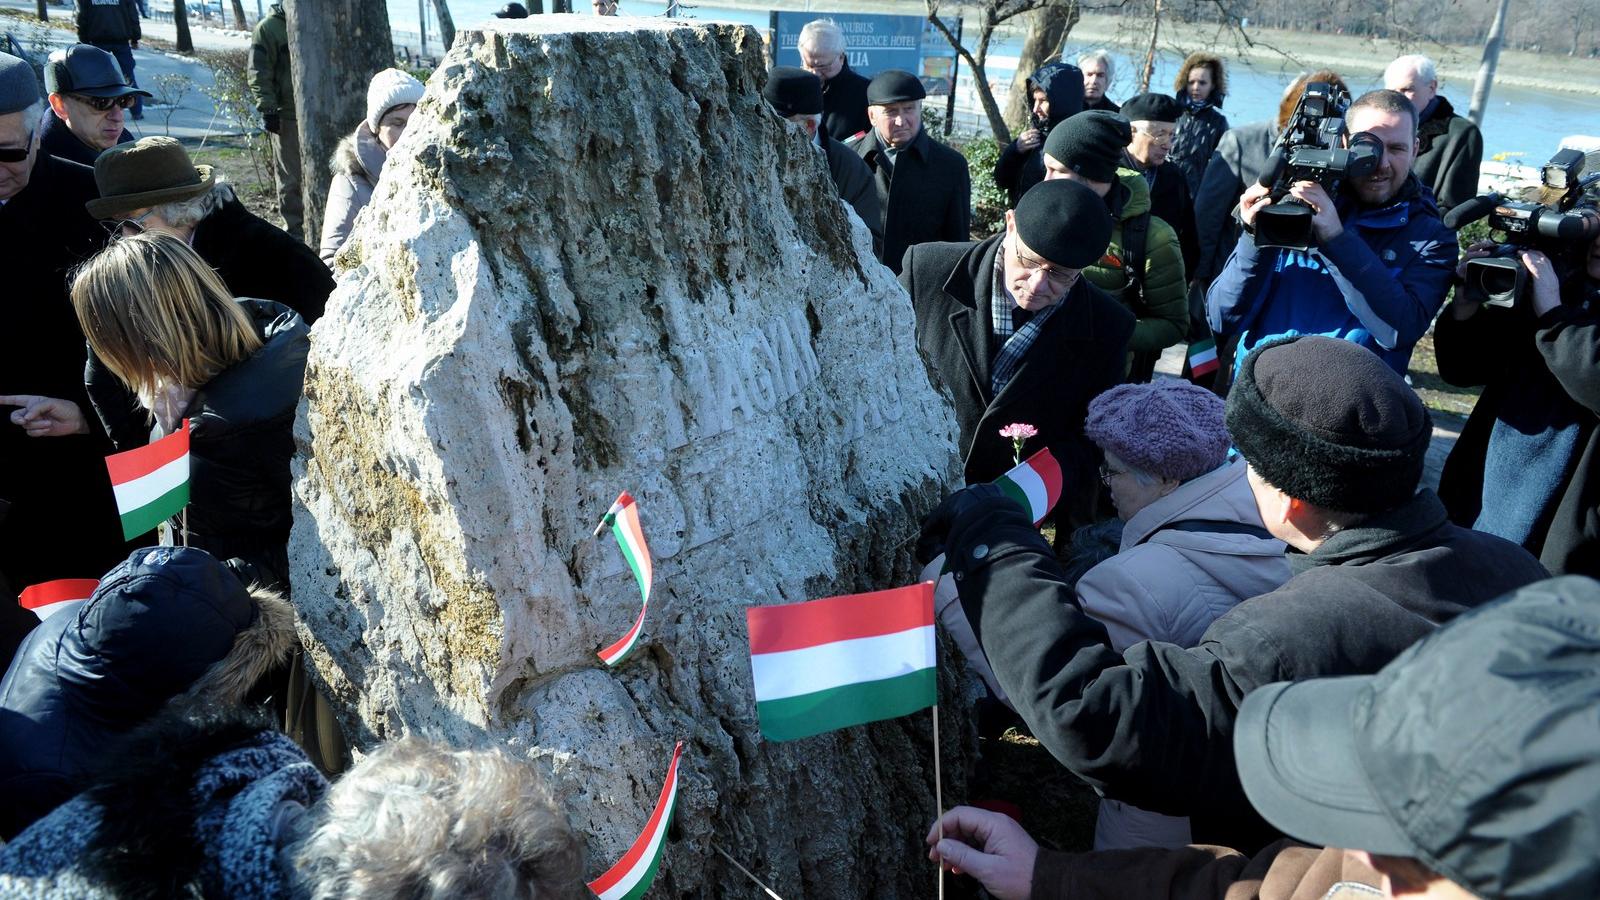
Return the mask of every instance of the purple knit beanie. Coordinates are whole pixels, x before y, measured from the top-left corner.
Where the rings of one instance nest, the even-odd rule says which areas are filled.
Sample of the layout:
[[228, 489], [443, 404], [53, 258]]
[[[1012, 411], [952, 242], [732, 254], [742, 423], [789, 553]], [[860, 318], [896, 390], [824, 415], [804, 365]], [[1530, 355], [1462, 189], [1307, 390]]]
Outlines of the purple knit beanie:
[[1089, 404], [1084, 433], [1095, 443], [1142, 472], [1165, 479], [1185, 481], [1216, 469], [1225, 462], [1231, 442], [1224, 422], [1225, 402], [1210, 391], [1183, 380], [1164, 378], [1152, 383], [1119, 385], [1098, 395]]

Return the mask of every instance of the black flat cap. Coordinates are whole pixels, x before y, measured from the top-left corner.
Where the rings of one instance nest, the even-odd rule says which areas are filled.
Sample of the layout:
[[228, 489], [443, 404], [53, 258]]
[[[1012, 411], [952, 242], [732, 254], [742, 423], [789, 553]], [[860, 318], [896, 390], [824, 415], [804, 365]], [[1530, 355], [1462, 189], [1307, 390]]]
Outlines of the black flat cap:
[[867, 91], [867, 105], [882, 105], [908, 101], [923, 100], [926, 96], [926, 92], [920, 80], [913, 74], [904, 70], [890, 69], [880, 73], [870, 81]]
[[1071, 180], [1057, 179], [1041, 182], [1025, 192], [1013, 214], [1017, 233], [1028, 249], [1053, 265], [1082, 270], [1100, 259], [1107, 248], [1113, 231], [1113, 222], [1103, 199], [1087, 186]]
[[1132, 137], [1130, 121], [1119, 114], [1101, 110], [1089, 110], [1073, 115], [1052, 129], [1044, 145], [1045, 153], [1081, 176], [1099, 182], [1110, 182], [1116, 179], [1116, 170]]
[[0, 51], [0, 116], [22, 111], [40, 99], [38, 84], [31, 66], [20, 58]]
[[149, 97], [153, 96], [150, 92], [129, 86], [115, 58], [110, 52], [88, 44], [75, 44], [69, 48], [51, 53], [44, 67], [45, 84], [49, 93], [73, 94], [101, 98], [112, 98], [133, 94]]
[[822, 82], [819, 77], [802, 68], [786, 66], [775, 66], [769, 72], [768, 79], [763, 89], [763, 96], [778, 114], [786, 118], [795, 115], [819, 114], [823, 112]]
[[1158, 122], [1176, 122], [1183, 113], [1177, 101], [1168, 95], [1156, 93], [1146, 93], [1135, 96], [1123, 104], [1121, 114], [1131, 122], [1145, 121]]

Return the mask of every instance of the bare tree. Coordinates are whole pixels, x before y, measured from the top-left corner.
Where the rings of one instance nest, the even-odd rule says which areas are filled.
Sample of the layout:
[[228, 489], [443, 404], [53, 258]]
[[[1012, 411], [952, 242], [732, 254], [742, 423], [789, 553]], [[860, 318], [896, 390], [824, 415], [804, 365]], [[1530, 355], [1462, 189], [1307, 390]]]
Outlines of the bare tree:
[[173, 0], [173, 15], [176, 34], [176, 50], [181, 53], [192, 53], [194, 49], [192, 37], [190, 30], [186, 5], [186, 0]]
[[448, 0], [432, 0], [439, 26], [439, 32], [445, 53], [449, 50], [453, 44], [456, 29], [453, 23], [453, 19], [448, 6]]
[[234, 20], [234, 28], [237, 30], [248, 30], [247, 16], [244, 9], [242, 0], [232, 0], [231, 4]]
[[1021, 51], [1005, 113], [1006, 122], [1020, 124], [1025, 120], [1031, 105], [1027, 83], [1033, 72], [1059, 54], [1063, 44], [1081, 18], [1081, 6], [1075, 1], [1067, 4], [1047, 6], [1034, 12]]
[[303, 170], [304, 226], [307, 236], [320, 234], [328, 187], [327, 165], [340, 138], [364, 118], [366, 90], [373, 75], [393, 63], [393, 43], [385, 0], [286, 0], [285, 5]]
[[939, 0], [924, 0], [928, 20], [946, 39], [959, 56], [970, 68], [983, 110], [996, 140], [1002, 144], [1010, 143], [1010, 130], [989, 84], [986, 66], [989, 47], [995, 32], [1000, 25], [1020, 15], [1054, 5], [1076, 4], [1076, 0], [984, 0], [976, 9], [978, 20], [978, 39], [975, 51], [968, 51], [939, 15]]
[[1154, 4], [1150, 18], [1150, 25], [1149, 38], [1144, 61], [1142, 65], [1138, 82], [1138, 93], [1147, 93], [1150, 89], [1150, 84], [1154, 71], [1157, 52], [1157, 44], [1163, 12], [1162, 0], [1154, 0]]
[[1510, 0], [1499, 0], [1497, 11], [1486, 40], [1482, 60], [1475, 82], [1470, 102], [1469, 119], [1476, 125], [1481, 126], [1495, 74], [1504, 34]]
[[48, 21], [49, 17], [48, 12], [47, 0], [37, 0], [37, 16], [42, 21]]

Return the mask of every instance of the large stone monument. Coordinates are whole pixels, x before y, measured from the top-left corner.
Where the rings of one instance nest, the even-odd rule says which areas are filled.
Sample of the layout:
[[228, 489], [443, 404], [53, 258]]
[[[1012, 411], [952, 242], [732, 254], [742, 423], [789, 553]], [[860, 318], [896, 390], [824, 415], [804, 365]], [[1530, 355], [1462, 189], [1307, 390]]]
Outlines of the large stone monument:
[[[919, 520], [958, 477], [951, 412], [917, 354], [909, 300], [871, 254], [869, 233], [836, 197], [821, 155], [760, 99], [765, 67], [758, 33], [742, 26], [558, 16], [459, 31], [340, 261], [340, 284], [314, 334], [298, 437], [293, 587], [309, 655], [357, 746], [408, 732], [513, 746], [549, 767], [600, 873], [644, 826], [676, 740], [685, 741], [681, 797], [656, 896], [752, 896], [750, 886], [711, 849], [714, 843], [770, 879], [786, 898], [928, 896], [934, 881], [919, 840], [933, 814], [931, 725], [926, 714], [784, 744], [765, 743], [756, 730], [743, 608], [901, 585], [915, 577], [911, 551]], [[613, 539], [591, 531], [622, 489], [637, 496], [657, 578], [641, 646], [623, 666], [608, 670], [594, 653], [630, 628], [640, 597]], [[946, 714], [946, 795], [955, 796], [971, 736]], [[946, 670], [943, 691], [951, 703], [961, 684]]]

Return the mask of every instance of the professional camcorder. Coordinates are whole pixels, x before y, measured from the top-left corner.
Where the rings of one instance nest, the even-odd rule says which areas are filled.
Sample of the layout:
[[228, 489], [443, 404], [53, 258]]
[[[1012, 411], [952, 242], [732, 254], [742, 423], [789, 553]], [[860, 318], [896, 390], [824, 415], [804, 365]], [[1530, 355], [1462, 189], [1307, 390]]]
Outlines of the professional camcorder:
[[1312, 227], [1313, 214], [1309, 206], [1287, 193], [1295, 182], [1312, 181], [1319, 183], [1331, 197], [1336, 197], [1343, 179], [1371, 175], [1382, 162], [1383, 144], [1377, 137], [1367, 132], [1349, 135], [1343, 118], [1351, 100], [1346, 90], [1324, 82], [1308, 83], [1258, 183], [1271, 189], [1271, 203], [1257, 211], [1254, 227], [1257, 246], [1307, 250], [1316, 245]]
[[1596, 208], [1595, 192], [1588, 190], [1600, 183], [1600, 172], [1584, 175], [1585, 155], [1574, 148], [1558, 151], [1541, 170], [1541, 186], [1530, 199], [1509, 200], [1499, 193], [1484, 194], [1452, 208], [1442, 222], [1451, 229], [1488, 217], [1490, 227], [1504, 235], [1504, 243], [1498, 244], [1489, 257], [1468, 259], [1465, 274], [1465, 297], [1492, 305], [1511, 307], [1528, 291], [1527, 273], [1519, 255], [1525, 249], [1539, 249], [1550, 259], [1559, 283], [1581, 276], [1590, 245], [1600, 233], [1600, 212]]

